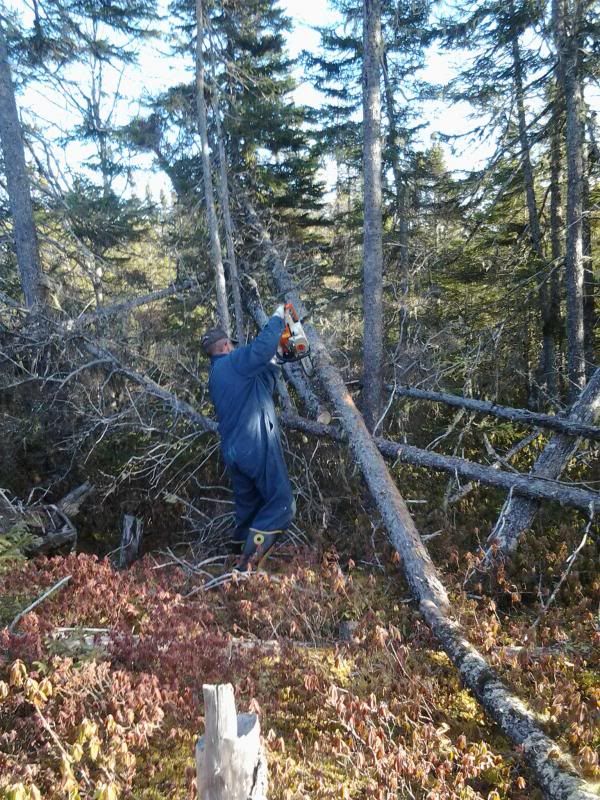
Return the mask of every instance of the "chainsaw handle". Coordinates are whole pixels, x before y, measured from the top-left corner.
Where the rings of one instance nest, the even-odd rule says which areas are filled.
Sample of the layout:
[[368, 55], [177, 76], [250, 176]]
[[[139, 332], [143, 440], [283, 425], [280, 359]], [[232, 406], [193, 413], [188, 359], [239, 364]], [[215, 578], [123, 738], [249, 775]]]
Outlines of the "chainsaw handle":
[[289, 313], [293, 322], [298, 322], [300, 319], [299, 315], [294, 306], [290, 301], [284, 305], [284, 312]]

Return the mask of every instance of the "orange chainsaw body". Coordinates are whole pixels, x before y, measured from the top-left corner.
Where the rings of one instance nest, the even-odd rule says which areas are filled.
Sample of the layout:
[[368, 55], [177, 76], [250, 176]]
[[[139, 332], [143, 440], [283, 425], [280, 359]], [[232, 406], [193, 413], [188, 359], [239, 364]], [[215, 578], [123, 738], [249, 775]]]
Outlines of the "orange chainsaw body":
[[284, 307], [284, 321], [285, 327], [280, 339], [277, 351], [277, 358], [280, 363], [287, 363], [301, 360], [310, 354], [310, 346], [302, 325], [300, 318], [292, 303], [287, 303]]

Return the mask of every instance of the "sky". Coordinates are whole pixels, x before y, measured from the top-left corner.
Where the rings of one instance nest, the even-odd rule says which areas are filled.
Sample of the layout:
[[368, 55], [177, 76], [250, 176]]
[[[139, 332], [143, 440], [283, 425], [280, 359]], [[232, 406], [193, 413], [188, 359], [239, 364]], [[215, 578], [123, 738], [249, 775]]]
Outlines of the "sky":
[[[106, 75], [107, 91], [120, 80], [122, 89], [133, 97], [139, 94], [139, 81], [152, 94], [178, 82], [188, 80], [193, 76], [191, 57], [186, 64], [182, 59], [169, 57], [168, 46], [154, 43], [141, 51], [138, 69], [122, 76], [115, 70]], [[291, 57], [297, 56], [303, 49], [317, 51], [319, 47], [319, 35], [313, 26], [331, 24], [340, 18], [326, 0], [280, 0], [280, 4], [292, 21], [293, 28], [287, 42]], [[472, 126], [466, 105], [449, 107], [443, 103], [430, 101], [423, 107], [427, 125], [420, 134], [423, 147], [429, 147], [439, 131], [450, 134], [463, 133]], [[43, 118], [56, 135], [61, 135], [60, 124], [68, 125], [75, 116], [66, 92], [51, 93], [28, 89], [21, 107], [26, 116], [28, 107], [34, 109], [36, 114]], [[133, 191], [142, 196], [147, 188], [156, 200], [162, 191], [170, 193], [170, 185], [166, 176], [152, 172], [152, 156], [140, 157]], [[421, 77], [437, 82], [445, 81], [453, 72], [452, 56], [431, 50], [428, 54], [427, 65]], [[477, 166], [477, 161], [489, 154], [483, 150], [474, 151], [472, 147], [466, 152], [453, 152], [445, 145], [448, 168], [458, 170]], [[298, 84], [293, 96], [297, 103], [318, 107], [321, 100], [319, 94], [306, 79], [299, 66], [295, 76]], [[66, 145], [62, 157], [64, 167], [85, 158], [85, 150], [80, 144]], [[125, 102], [114, 113], [123, 123], [138, 109], [142, 114], [144, 109]], [[323, 165], [323, 178], [330, 187], [335, 181], [335, 170], [331, 161]], [[25, 15], [27, 0], [8, 0], [9, 4]], [[167, 12], [168, 0], [160, 0], [163, 13]]]
[[[315, 25], [328, 25], [340, 20], [340, 15], [332, 10], [331, 5], [327, 0], [280, 0], [280, 4], [293, 22], [293, 30], [288, 39], [288, 47], [292, 56], [296, 56], [303, 50], [319, 51], [319, 33], [313, 29]], [[451, 108], [446, 102], [433, 100], [421, 103], [426, 127], [419, 133], [422, 146], [429, 147], [434, 141], [439, 142], [437, 133], [455, 136], [467, 134], [473, 126], [470, 107], [465, 103], [454, 103]], [[491, 155], [491, 146], [480, 144], [476, 146], [466, 139], [462, 144], [457, 143], [454, 148], [442, 143], [448, 168], [456, 171], [476, 169]], [[437, 84], [446, 82], [453, 76], [465, 54], [457, 53], [441, 53], [433, 46], [427, 51], [426, 68], [420, 72], [419, 78]], [[296, 75], [298, 87], [294, 95], [297, 102], [311, 106], [318, 106], [321, 97], [298, 69]], [[331, 164], [326, 170], [328, 180], [335, 179]]]

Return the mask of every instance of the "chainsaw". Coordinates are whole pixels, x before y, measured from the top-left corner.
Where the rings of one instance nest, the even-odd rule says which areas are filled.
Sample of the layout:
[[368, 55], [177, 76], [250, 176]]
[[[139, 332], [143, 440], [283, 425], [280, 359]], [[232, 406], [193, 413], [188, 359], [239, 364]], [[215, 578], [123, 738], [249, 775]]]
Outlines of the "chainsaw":
[[284, 329], [279, 342], [276, 355], [277, 360], [281, 365], [300, 361], [307, 376], [312, 377], [314, 370], [310, 356], [310, 346], [299, 316], [292, 303], [286, 303], [284, 307]]

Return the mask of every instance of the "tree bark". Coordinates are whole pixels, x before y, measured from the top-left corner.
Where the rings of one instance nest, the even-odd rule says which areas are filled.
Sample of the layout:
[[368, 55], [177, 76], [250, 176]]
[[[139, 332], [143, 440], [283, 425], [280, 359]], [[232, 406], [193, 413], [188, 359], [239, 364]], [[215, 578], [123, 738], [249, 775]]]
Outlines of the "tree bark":
[[554, 363], [550, 376], [555, 381], [548, 380], [548, 393], [551, 399], [558, 401], [561, 393], [559, 375], [559, 362], [561, 354], [561, 343], [564, 339], [561, 306], [561, 289], [564, 273], [563, 234], [564, 222], [562, 208], [562, 194], [561, 187], [562, 181], [561, 110], [564, 106], [564, 100], [561, 89], [557, 82], [554, 92], [554, 104], [551, 123], [550, 166], [550, 225], [552, 267], [549, 286], [549, 298], [550, 306], [549, 329], [544, 335], [544, 345], [552, 350], [544, 355], [544, 364]]
[[215, 274], [217, 307], [217, 313], [220, 325], [229, 335], [231, 331], [231, 325], [227, 300], [227, 293], [221, 246], [214, 200], [207, 126], [207, 115], [205, 93], [203, 41], [204, 31], [203, 0], [196, 0], [197, 37], [196, 42], [196, 96], [198, 123], [201, 142], [202, 159], [205, 199], [211, 249], [211, 258]]
[[565, 270], [567, 305], [567, 358], [570, 399], [575, 398], [585, 383], [584, 312], [583, 213], [583, 103], [581, 79], [581, 41], [582, 7], [581, 0], [559, 0], [556, 21], [556, 32], [558, 48], [558, 72], [565, 101], [566, 114], [567, 197]]
[[[499, 517], [487, 540], [490, 545], [486, 559], [490, 563], [497, 558], [501, 558], [515, 549], [522, 534], [529, 529], [538, 510], [538, 501], [509, 497], [505, 502]], [[578, 441], [561, 434], [555, 434], [538, 458], [530, 474], [537, 477], [554, 479], [558, 478], [578, 445]], [[570, 418], [576, 421], [586, 423], [594, 421], [600, 410], [600, 368], [598, 368], [571, 409]]]
[[[596, 314], [596, 285], [593, 266], [591, 214], [592, 210], [590, 175], [594, 160], [593, 154], [594, 148], [592, 127], [584, 124], [582, 131], [584, 147], [583, 197], [582, 201], [583, 211], [583, 255], [584, 291], [583, 306], [584, 338], [584, 349], [586, 365], [586, 378], [590, 378], [596, 362], [595, 344]], [[589, 141], [586, 136], [586, 126], [589, 131]], [[587, 116], [587, 108], [584, 104], [584, 115]]]
[[600, 427], [584, 423], [579, 421], [571, 415], [567, 417], [536, 413], [531, 411], [498, 405], [492, 402], [463, 397], [444, 392], [436, 392], [409, 387], [395, 386], [394, 390], [396, 395], [443, 403], [447, 405], [464, 408], [476, 413], [485, 414], [527, 425], [544, 428], [572, 436], [579, 436], [594, 440], [600, 440]]
[[231, 216], [227, 164], [219, 109], [216, 102], [213, 106], [219, 159], [219, 188], [226, 240], [228, 266], [232, 292], [235, 317], [235, 329], [238, 340], [243, 342], [244, 336], [244, 324], [240, 285], [235, 249], [233, 231], [233, 224]]
[[386, 111], [388, 120], [388, 139], [387, 143], [391, 161], [395, 187], [395, 213], [397, 229], [399, 258], [401, 271], [401, 283], [405, 292], [408, 285], [408, 226], [406, 202], [406, 186], [400, 166], [398, 151], [399, 145], [396, 115], [393, 92], [389, 75], [387, 53], [383, 44], [382, 63], [382, 70]]
[[31, 309], [44, 304], [43, 274], [40, 263], [36, 230], [33, 215], [33, 211], [21, 127], [15, 97], [4, 30], [0, 21], [0, 138], [7, 181], [9, 200], [13, 224], [13, 235], [20, 278], [26, 306]]
[[363, 187], [364, 209], [363, 268], [363, 300], [364, 318], [363, 341], [363, 407], [365, 420], [369, 430], [373, 430], [379, 419], [382, 405], [383, 355], [383, 272], [381, 164], [381, 129], [380, 66], [382, 54], [381, 13], [381, 0], [363, 0], [363, 9]]

